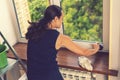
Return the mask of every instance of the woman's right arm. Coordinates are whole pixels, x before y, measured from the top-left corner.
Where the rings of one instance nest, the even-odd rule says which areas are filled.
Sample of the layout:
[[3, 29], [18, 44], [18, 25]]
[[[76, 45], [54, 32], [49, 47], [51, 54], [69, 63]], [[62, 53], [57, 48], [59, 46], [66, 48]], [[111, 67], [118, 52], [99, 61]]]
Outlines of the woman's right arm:
[[59, 35], [56, 42], [56, 49], [58, 49], [62, 47], [64, 47], [77, 54], [78, 55], [88, 56], [91, 55], [95, 54], [99, 49], [99, 44], [92, 44], [93, 48], [91, 49], [84, 48], [78, 45], [72, 41], [69, 37], [62, 34], [59, 34]]

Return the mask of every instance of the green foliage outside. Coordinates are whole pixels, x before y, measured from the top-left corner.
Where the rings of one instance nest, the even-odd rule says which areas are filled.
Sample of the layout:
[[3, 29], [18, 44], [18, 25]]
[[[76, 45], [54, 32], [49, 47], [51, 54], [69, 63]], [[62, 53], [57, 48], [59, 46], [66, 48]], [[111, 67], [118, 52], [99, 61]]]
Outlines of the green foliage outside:
[[102, 18], [103, 9], [103, 5], [102, 0], [61, 0], [61, 4], [64, 14], [64, 34], [70, 35], [69, 36], [73, 39], [81, 40], [90, 41], [97, 41], [102, 42], [102, 22], [103, 16]]
[[28, 0], [28, 3], [31, 17], [31, 21], [33, 21], [34, 22], [39, 20], [43, 15], [44, 11], [49, 4], [49, 0]]
[[[68, 35], [69, 36], [73, 39], [89, 41], [97, 41], [102, 42], [102, 24], [103, 16], [102, 18], [103, 9], [102, 0], [61, 0], [61, 6], [63, 10], [64, 14], [64, 34]], [[32, 21], [38, 21], [43, 15], [43, 13], [45, 9], [49, 4], [49, 0], [28, 0], [30, 10], [31, 18]]]

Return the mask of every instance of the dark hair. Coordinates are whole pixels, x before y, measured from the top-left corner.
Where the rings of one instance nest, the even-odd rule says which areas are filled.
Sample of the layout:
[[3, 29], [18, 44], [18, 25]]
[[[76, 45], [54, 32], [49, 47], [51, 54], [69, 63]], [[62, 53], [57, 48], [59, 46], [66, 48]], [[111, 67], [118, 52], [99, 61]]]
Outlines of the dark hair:
[[41, 36], [39, 35], [43, 35], [42, 34], [48, 27], [48, 25], [47, 24], [51, 22], [56, 16], [57, 16], [59, 19], [62, 14], [61, 9], [62, 11], [61, 7], [60, 7], [56, 5], [51, 5], [47, 7], [44, 13], [44, 15], [42, 19], [41, 19], [37, 22], [29, 22], [28, 20], [28, 22], [30, 25], [28, 29], [28, 32], [26, 34], [26, 39], [37, 39]]

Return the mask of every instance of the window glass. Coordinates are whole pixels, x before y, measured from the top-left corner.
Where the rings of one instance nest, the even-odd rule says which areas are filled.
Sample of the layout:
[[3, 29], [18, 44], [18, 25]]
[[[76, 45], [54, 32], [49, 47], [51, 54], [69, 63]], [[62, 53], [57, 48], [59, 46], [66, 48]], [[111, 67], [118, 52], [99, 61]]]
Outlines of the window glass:
[[28, 25], [29, 27], [28, 21], [37, 21], [38, 19], [42, 17], [43, 12], [45, 9], [49, 4], [49, 0], [13, 0], [14, 5], [17, 19], [18, 23], [18, 25], [21, 37], [25, 37], [25, 33], [27, 32]]
[[77, 40], [92, 41], [102, 42], [103, 38], [102, 34], [103, 34], [103, 8], [103, 4], [102, 0], [69, 0], [71, 1], [67, 0], [61, 0], [61, 6], [64, 12], [64, 18], [63, 22], [64, 30], [64, 34], [68, 35], [69, 36], [73, 39]]

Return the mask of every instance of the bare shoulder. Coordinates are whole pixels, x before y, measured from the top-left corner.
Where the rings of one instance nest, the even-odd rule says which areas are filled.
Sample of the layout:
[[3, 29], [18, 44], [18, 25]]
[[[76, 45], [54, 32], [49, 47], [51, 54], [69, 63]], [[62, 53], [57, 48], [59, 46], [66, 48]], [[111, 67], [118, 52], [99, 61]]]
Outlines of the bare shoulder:
[[68, 36], [63, 34], [60, 34], [59, 37], [64, 40], [68, 39], [70, 40], [72, 39]]
[[56, 49], [59, 49], [61, 47], [65, 47], [63, 45], [65, 41], [66, 43], [69, 39], [70, 41], [70, 37], [67, 36], [60, 33], [58, 36], [58, 37], [56, 41], [56, 46], [55, 44]]

